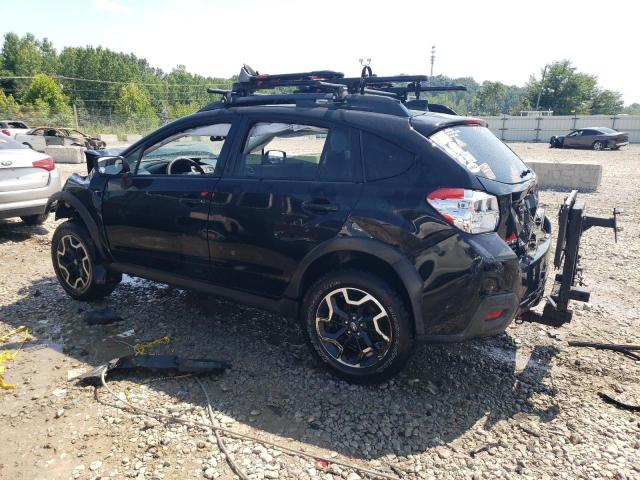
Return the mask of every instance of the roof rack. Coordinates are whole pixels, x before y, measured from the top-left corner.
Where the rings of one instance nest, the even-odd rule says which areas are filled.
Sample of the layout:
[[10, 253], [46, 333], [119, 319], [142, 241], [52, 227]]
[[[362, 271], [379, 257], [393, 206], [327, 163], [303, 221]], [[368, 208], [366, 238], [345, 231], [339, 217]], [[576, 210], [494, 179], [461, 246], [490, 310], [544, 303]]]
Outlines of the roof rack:
[[[201, 110], [210, 110], [222, 107], [277, 104], [287, 104], [306, 105], [322, 103], [332, 103], [341, 107], [404, 116], [411, 116], [404, 104], [413, 102], [412, 108], [416, 108], [418, 104], [408, 95], [415, 94], [415, 100], [419, 100], [421, 92], [450, 91], [466, 91], [466, 87], [458, 85], [446, 86], [438, 86], [422, 85], [429, 77], [422, 75], [402, 75], [378, 77], [373, 74], [370, 66], [364, 66], [360, 77], [345, 77], [341, 72], [326, 70], [270, 75], [260, 74], [245, 64], [231, 90], [208, 89], [209, 93], [222, 95], [221, 101], [212, 103]], [[293, 89], [289, 92], [274, 94], [261, 94], [256, 92], [263, 90], [272, 90], [277, 88]], [[428, 111], [428, 101], [419, 101], [420, 110]], [[446, 107], [438, 106], [450, 112], [454, 112]]]

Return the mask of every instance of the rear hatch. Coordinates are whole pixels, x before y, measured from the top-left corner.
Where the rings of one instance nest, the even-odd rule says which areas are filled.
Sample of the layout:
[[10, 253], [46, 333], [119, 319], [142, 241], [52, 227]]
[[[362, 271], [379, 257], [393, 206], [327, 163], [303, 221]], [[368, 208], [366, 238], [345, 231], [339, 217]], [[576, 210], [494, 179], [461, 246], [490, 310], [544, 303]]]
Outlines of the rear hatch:
[[531, 250], [536, 248], [542, 237], [539, 232], [543, 219], [542, 213], [538, 207], [538, 188], [536, 176], [511, 149], [501, 141], [487, 128], [480, 124], [467, 123], [451, 126], [437, 131], [428, 137], [435, 145], [476, 176], [487, 192], [497, 197], [500, 208], [500, 222], [496, 231], [512, 248], [521, 257]]

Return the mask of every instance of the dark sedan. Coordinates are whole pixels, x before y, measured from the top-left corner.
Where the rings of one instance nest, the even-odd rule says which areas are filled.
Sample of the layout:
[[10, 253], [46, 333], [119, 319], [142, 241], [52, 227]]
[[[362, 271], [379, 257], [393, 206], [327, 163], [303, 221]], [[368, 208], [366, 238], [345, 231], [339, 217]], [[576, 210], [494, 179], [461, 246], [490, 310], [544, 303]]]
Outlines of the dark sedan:
[[590, 127], [574, 130], [566, 136], [552, 136], [550, 140], [550, 144], [552, 148], [588, 148], [596, 150], [611, 149], [616, 149], [629, 144], [629, 137], [627, 132], [619, 132], [610, 128], [602, 127]]

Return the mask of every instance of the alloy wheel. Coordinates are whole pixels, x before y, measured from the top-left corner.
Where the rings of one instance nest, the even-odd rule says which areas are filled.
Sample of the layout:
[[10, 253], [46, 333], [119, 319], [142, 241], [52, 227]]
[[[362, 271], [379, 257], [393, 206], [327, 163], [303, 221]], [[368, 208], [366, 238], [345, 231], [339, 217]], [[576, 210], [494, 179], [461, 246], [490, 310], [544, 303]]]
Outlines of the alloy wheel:
[[86, 248], [80, 239], [72, 235], [64, 235], [59, 241], [56, 253], [59, 270], [63, 279], [68, 286], [75, 290], [81, 291], [87, 288], [90, 284], [92, 268], [90, 258]]
[[372, 294], [360, 289], [349, 287], [344, 287], [333, 290], [320, 301], [316, 311], [316, 331], [322, 347], [331, 358], [344, 365], [354, 368], [367, 368], [375, 365], [384, 359], [391, 347], [393, 330], [390, 316], [382, 304]]
[[597, 141], [593, 144], [593, 146], [594, 150], [599, 151], [603, 149], [603, 144], [601, 142]]

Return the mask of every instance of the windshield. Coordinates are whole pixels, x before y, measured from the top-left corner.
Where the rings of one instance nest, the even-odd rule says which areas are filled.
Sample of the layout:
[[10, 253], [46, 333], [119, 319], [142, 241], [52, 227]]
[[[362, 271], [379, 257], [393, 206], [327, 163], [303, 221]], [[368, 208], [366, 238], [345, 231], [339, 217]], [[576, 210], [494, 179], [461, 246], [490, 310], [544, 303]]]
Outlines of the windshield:
[[481, 177], [505, 183], [519, 183], [528, 179], [532, 173], [517, 155], [506, 145], [501, 141], [487, 128], [480, 126], [471, 126], [463, 125], [442, 129], [428, 138], [439, 148], [471, 172]]

